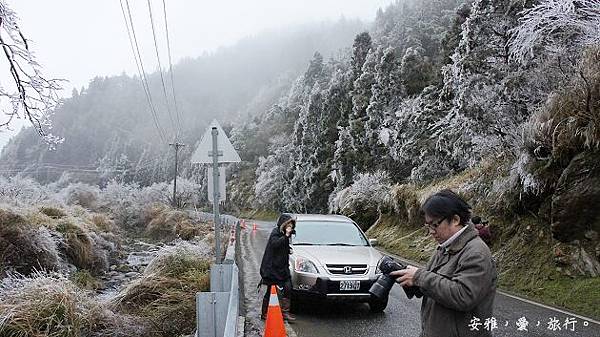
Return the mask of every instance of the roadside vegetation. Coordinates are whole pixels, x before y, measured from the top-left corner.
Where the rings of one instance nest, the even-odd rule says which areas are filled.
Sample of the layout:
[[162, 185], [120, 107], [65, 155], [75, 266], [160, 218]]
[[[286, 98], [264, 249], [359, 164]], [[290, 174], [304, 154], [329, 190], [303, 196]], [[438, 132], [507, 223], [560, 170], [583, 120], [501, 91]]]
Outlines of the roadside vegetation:
[[[17, 177], [0, 179], [0, 336], [177, 336], [192, 334], [195, 327], [195, 293], [209, 289], [209, 257], [213, 255], [211, 248], [214, 237], [210, 224], [202, 222], [197, 212], [172, 208], [162, 197], [160, 185], [143, 188], [111, 182], [103, 189], [80, 183], [63, 185], [41, 185], [30, 179]], [[139, 276], [124, 284], [123, 288], [111, 296], [99, 300], [98, 295], [106, 291], [106, 275], [132, 272], [122, 261], [128, 257], [123, 247], [134, 241], [148, 242], [150, 247], [162, 247]]]
[[175, 245], [164, 248], [145, 270], [141, 278], [134, 281], [111, 301], [118, 311], [146, 319], [150, 323], [154, 333], [160, 336], [179, 336], [183, 334], [192, 334], [196, 325], [196, 306], [195, 293], [203, 291], [208, 291], [210, 287], [210, 263], [209, 258], [211, 250], [205, 241], [190, 243], [182, 241]]

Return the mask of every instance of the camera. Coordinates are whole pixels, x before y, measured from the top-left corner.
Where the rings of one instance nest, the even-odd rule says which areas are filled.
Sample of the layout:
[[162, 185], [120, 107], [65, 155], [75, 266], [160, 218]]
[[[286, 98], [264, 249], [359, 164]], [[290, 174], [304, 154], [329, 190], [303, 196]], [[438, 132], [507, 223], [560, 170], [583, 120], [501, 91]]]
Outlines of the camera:
[[[387, 298], [392, 287], [396, 281], [395, 277], [389, 275], [391, 272], [407, 268], [406, 266], [394, 260], [390, 257], [384, 255], [379, 265], [379, 269], [381, 270], [382, 274], [371, 287], [368, 292], [379, 299], [383, 299]], [[417, 297], [422, 297], [422, 294], [417, 286], [410, 287], [403, 287], [404, 290], [408, 298]]]

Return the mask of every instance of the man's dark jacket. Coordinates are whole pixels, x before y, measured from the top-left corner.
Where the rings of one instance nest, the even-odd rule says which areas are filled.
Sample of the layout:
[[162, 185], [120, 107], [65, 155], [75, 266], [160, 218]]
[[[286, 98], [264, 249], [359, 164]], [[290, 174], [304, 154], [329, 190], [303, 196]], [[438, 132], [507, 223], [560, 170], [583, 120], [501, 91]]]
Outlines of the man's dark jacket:
[[261, 263], [260, 272], [263, 284], [280, 284], [287, 280], [291, 279], [289, 267], [290, 242], [288, 237], [284, 235], [279, 226], [274, 228], [269, 237]]

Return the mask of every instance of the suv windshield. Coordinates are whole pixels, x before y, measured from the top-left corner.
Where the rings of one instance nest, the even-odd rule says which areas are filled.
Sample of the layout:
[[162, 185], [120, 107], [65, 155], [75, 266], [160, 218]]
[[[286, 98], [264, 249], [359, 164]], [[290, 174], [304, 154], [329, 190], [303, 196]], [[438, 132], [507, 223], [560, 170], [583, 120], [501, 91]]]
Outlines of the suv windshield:
[[298, 245], [328, 245], [351, 246], [368, 246], [368, 242], [357, 226], [349, 222], [330, 222], [302, 221], [298, 221], [296, 225], [296, 234], [293, 240], [293, 244]]

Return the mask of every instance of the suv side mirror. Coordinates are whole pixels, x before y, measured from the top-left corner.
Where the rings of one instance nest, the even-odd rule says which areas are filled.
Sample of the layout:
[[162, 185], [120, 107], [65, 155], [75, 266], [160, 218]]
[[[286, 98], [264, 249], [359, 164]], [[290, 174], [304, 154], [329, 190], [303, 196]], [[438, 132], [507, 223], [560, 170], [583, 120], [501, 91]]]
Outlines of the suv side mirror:
[[377, 246], [378, 244], [378, 240], [376, 239], [370, 239], [368, 240], [370, 245], [373, 246]]

